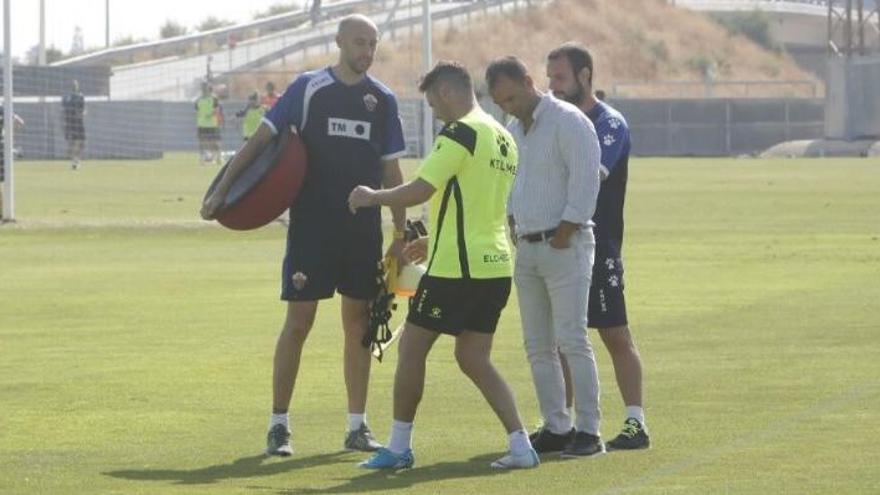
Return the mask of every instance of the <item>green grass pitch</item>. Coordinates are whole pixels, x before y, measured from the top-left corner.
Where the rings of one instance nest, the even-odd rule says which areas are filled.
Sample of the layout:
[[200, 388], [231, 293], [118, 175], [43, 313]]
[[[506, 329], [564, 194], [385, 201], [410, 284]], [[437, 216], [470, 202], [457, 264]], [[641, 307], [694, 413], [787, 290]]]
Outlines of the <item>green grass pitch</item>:
[[[441, 339], [430, 356], [426, 392], [415, 426], [416, 469], [397, 473], [364, 472], [354, 466], [364, 455], [341, 452], [345, 423], [338, 299], [323, 303], [305, 352], [293, 409], [295, 456], [283, 460], [262, 457], [270, 403], [271, 358], [285, 308], [278, 298], [285, 230], [276, 224], [247, 234], [228, 231], [197, 219], [201, 196], [216, 168], [198, 166], [193, 155], [171, 155], [157, 162], [88, 162], [76, 173], [63, 162], [22, 162], [17, 169], [17, 224], [0, 226], [0, 494], [117, 494], [542, 493], [547, 494], [880, 493], [880, 186], [880, 163], [866, 159], [782, 160], [687, 159], [634, 159], [630, 171], [625, 255], [630, 320], [644, 360], [647, 417], [654, 445], [650, 451], [610, 454], [597, 459], [564, 462], [548, 457], [538, 470], [496, 473], [487, 464], [506, 449], [505, 433], [477, 391], [456, 367], [449, 338]], [[514, 389], [527, 425], [539, 420], [514, 299], [510, 299], [497, 335], [493, 358]], [[395, 354], [382, 364], [374, 363], [368, 414], [380, 441], [388, 438]], [[593, 334], [601, 373], [605, 438], [617, 433], [624, 414], [607, 353]]]

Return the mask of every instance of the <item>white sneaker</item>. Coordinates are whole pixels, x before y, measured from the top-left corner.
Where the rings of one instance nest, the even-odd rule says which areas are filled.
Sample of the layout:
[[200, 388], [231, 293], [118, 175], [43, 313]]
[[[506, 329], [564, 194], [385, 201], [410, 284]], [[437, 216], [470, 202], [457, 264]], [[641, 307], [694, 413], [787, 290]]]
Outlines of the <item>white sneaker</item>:
[[525, 469], [537, 467], [540, 463], [539, 457], [534, 449], [530, 448], [526, 453], [520, 454], [509, 453], [503, 457], [491, 463], [491, 467], [495, 469]]

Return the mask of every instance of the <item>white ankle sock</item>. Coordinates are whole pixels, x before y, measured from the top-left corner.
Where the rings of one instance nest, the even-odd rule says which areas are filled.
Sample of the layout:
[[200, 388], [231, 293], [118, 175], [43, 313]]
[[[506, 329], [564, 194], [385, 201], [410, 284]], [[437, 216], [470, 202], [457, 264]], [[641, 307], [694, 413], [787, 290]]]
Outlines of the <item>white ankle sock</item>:
[[640, 406], [626, 406], [626, 419], [630, 418], [634, 418], [638, 420], [646, 430], [645, 421], [644, 409]]
[[362, 424], [366, 424], [366, 413], [358, 414], [348, 413], [348, 431], [354, 431], [359, 429]]
[[510, 433], [508, 437], [509, 443], [509, 448], [512, 453], [516, 455], [527, 453], [532, 447], [527, 433], [523, 428]]
[[281, 424], [288, 428], [289, 428], [289, 413], [282, 413], [278, 414], [274, 413], [271, 415], [269, 428], [271, 429], [273, 427], [277, 424]]
[[413, 423], [410, 423], [393, 420], [391, 430], [391, 436], [388, 445], [388, 449], [395, 454], [401, 454], [412, 447], [412, 437]]

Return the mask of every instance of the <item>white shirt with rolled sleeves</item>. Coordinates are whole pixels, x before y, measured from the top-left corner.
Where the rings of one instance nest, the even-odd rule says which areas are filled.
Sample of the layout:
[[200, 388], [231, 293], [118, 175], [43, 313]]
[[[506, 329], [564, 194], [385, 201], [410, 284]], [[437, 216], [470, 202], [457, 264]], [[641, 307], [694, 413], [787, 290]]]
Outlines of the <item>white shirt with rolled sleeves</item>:
[[514, 120], [507, 126], [518, 146], [519, 158], [517, 173], [508, 202], [508, 214], [514, 218], [518, 235], [545, 231], [557, 227], [562, 220], [584, 226], [591, 226], [600, 184], [599, 170], [601, 155], [598, 138], [593, 124], [577, 107], [554, 97], [549, 93], [542, 96], [533, 113], [533, 123], [526, 133], [520, 120]]
[[[514, 121], [508, 126], [520, 151], [517, 173], [508, 203], [508, 214], [513, 216], [518, 236], [555, 229], [562, 220], [583, 226], [571, 236], [569, 248], [556, 250], [548, 241], [531, 242], [523, 238], [518, 242], [514, 270], [525, 346], [545, 427], [555, 434], [565, 434], [572, 428], [595, 435], [600, 435], [599, 381], [594, 353], [587, 334], [587, 305], [595, 252], [595, 242], [591, 226], [600, 184], [599, 170], [601, 153], [595, 127], [578, 107], [544, 94], [533, 112], [533, 123], [526, 133], [520, 121]], [[560, 354], [565, 356], [571, 370], [576, 417], [572, 418], [566, 406]]]

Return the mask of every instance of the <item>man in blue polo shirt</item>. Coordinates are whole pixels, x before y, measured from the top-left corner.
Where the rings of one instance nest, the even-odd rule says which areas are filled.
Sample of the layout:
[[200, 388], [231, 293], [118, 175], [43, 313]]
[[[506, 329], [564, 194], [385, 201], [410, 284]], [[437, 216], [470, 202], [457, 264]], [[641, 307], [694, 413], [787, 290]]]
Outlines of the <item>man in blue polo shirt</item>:
[[600, 177], [602, 181], [593, 218], [595, 224], [596, 252], [588, 304], [588, 326], [597, 329], [612, 358], [616, 379], [627, 411], [622, 432], [605, 446], [609, 450], [627, 450], [648, 448], [650, 443], [645, 424], [645, 417], [642, 405], [642, 368], [639, 352], [633, 340], [628, 323], [624, 297], [623, 266], [621, 257], [624, 223], [623, 216], [630, 148], [630, 135], [626, 120], [616, 109], [596, 98], [592, 90], [593, 62], [590, 53], [580, 44], [568, 42], [550, 52], [547, 62], [547, 73], [551, 90], [558, 98], [566, 100], [580, 108], [594, 124], [601, 148]]
[[[398, 160], [405, 150], [396, 97], [387, 87], [367, 74], [376, 50], [378, 34], [375, 24], [367, 17], [353, 14], [340, 22], [336, 41], [340, 51], [337, 65], [303, 74], [292, 83], [266, 116], [259, 128], [233, 160], [214, 195], [206, 199], [202, 212], [204, 219], [213, 218], [235, 177], [240, 174], [276, 134], [290, 126], [300, 134], [307, 149], [309, 164], [304, 184], [291, 210], [286, 253], [283, 264], [282, 299], [288, 302], [287, 315], [275, 349], [273, 384], [273, 407], [267, 441], [267, 454], [291, 456], [289, 408], [304, 343], [313, 324], [319, 300], [330, 298], [336, 291], [342, 295], [342, 320], [344, 332], [344, 375], [348, 399], [348, 432], [343, 446], [350, 450], [374, 451], [380, 447], [367, 427], [365, 411], [371, 356], [369, 349], [360, 344], [368, 323], [368, 303], [378, 292], [377, 275], [383, 241], [379, 206], [362, 209], [354, 215], [349, 211], [347, 201], [350, 191], [361, 184], [372, 188], [395, 187], [403, 182]], [[406, 209], [395, 207], [392, 211], [395, 233], [389, 252], [401, 256]]]

